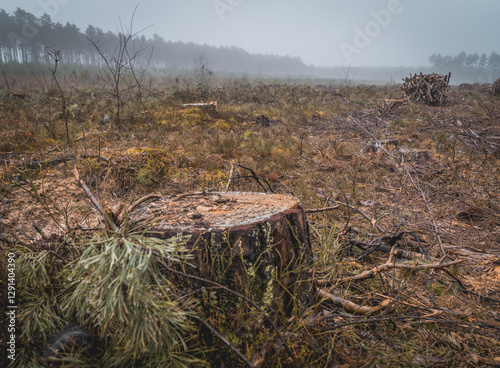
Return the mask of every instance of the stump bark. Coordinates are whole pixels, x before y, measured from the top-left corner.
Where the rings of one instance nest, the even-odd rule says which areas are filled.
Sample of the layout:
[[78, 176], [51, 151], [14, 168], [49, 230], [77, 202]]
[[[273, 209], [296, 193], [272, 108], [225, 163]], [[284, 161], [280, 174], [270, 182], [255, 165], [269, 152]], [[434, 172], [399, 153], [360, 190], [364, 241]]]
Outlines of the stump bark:
[[[297, 198], [278, 194], [239, 192], [211, 192], [186, 194], [143, 204], [135, 209], [130, 216], [135, 223], [150, 223], [147, 233], [151, 236], [165, 238], [182, 235], [190, 235], [187, 246], [194, 256], [194, 267], [190, 268], [187, 272], [219, 283], [252, 299], [263, 307], [282, 310], [288, 314], [295, 308], [301, 308], [308, 302], [312, 288], [308, 273], [312, 261], [312, 256], [308, 226], [304, 212]], [[218, 295], [218, 301], [226, 307], [236, 306], [237, 302], [233, 296], [223, 292]]]

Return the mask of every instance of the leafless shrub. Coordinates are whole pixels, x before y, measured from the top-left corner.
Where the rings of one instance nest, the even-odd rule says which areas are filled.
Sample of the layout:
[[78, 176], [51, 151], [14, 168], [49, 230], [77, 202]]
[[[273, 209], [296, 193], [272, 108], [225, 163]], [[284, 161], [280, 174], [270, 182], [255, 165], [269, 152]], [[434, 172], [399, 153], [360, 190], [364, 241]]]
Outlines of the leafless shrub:
[[[133, 32], [133, 21], [137, 6], [132, 16], [129, 27], [124, 27], [120, 22], [120, 27], [113, 51], [106, 49], [103, 44], [99, 44], [98, 40], [87, 39], [96, 50], [104, 63], [104, 68], [101, 69], [100, 78], [105, 84], [111, 88], [116, 108], [115, 115], [117, 123], [121, 121], [122, 113], [125, 103], [125, 94], [131, 90], [137, 89], [139, 100], [142, 104], [142, 81], [151, 59], [152, 49], [148, 57], [144, 58], [149, 47], [145, 42], [137, 39], [137, 37], [144, 29], [137, 32]], [[141, 67], [137, 71], [137, 66]]]

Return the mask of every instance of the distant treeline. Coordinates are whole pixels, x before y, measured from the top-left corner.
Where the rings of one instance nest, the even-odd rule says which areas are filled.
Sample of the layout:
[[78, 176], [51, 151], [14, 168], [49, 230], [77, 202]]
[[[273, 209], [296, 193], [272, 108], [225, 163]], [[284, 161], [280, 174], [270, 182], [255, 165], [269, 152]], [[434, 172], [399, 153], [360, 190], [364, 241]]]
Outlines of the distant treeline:
[[493, 52], [488, 56], [485, 52], [481, 55], [477, 54], [479, 53], [469, 54], [462, 52], [455, 56], [449, 55], [443, 56], [439, 54], [434, 54], [429, 57], [429, 60], [433, 67], [439, 68], [443, 67], [452, 68], [465, 68], [488, 69], [500, 69], [500, 54]]
[[[143, 49], [140, 60], [135, 60], [137, 66], [141, 63], [157, 70], [161, 69], [179, 72], [196, 69], [203, 62], [203, 67], [216, 72], [269, 76], [304, 77], [335, 79], [347, 82], [353, 80], [369, 83], [369, 81], [400, 83], [402, 78], [412, 73], [421, 72], [452, 73], [452, 84], [466, 83], [491, 83], [500, 77], [500, 55], [494, 52], [489, 55], [467, 54], [463, 52], [455, 56], [432, 55], [429, 59], [432, 66], [416, 67], [322, 67], [306, 66], [299, 57], [253, 54], [237, 47], [219, 47], [190, 43], [167, 41], [155, 33], [150, 39], [140, 34], [134, 37], [129, 44], [131, 51]], [[105, 54], [109, 58], [117, 48], [121, 34], [108, 31], [89, 25], [83, 33], [75, 24], [54, 23], [47, 13], [39, 17], [18, 8], [12, 15], [0, 9], [0, 65], [6, 64], [12, 73], [13, 64], [36, 65], [48, 65], [53, 63], [46, 48], [61, 50], [61, 67], [72, 65], [76, 69], [82, 68], [91, 70], [95, 66], [102, 66], [104, 62], [99, 52]]]
[[[11, 16], [4, 10], [0, 10], [0, 63], [52, 63], [46, 49], [49, 47], [61, 51], [62, 58], [61, 62], [82, 65], [100, 65], [103, 61], [92, 42], [99, 46], [102, 52], [110, 54], [115, 50], [119, 39], [118, 34], [110, 31], [106, 32], [90, 24], [83, 33], [76, 25], [68, 23], [64, 24], [52, 22], [50, 16], [46, 14], [39, 17], [18, 8]], [[202, 57], [210, 63], [206, 67], [216, 70], [225, 70], [246, 73], [283, 74], [304, 73], [307, 67], [298, 57], [252, 54], [240, 48], [234, 47], [218, 47], [189, 43], [165, 41], [161, 36], [155, 34], [149, 40], [145, 36], [137, 35], [130, 44], [132, 48], [140, 48], [148, 46], [142, 56], [144, 62], [148, 62], [150, 67], [163, 68], [192, 68], [196, 59]]]
[[429, 60], [434, 70], [439, 71], [449, 71], [458, 78], [467, 81], [475, 81], [481, 83], [490, 83], [500, 77], [500, 54], [493, 52], [488, 56], [486, 53], [479, 55], [478, 53], [468, 54], [465, 52], [461, 52], [457, 55], [448, 55], [434, 54], [429, 57]]

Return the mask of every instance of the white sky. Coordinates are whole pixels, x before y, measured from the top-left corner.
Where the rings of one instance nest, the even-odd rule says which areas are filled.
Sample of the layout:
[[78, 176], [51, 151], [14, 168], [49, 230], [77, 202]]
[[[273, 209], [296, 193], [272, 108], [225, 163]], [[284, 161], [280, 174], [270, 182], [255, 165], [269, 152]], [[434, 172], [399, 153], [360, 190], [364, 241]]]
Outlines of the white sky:
[[38, 16], [44, 13], [49, 14], [54, 22], [73, 22], [84, 32], [89, 23], [104, 30], [116, 31], [120, 21], [128, 25], [136, 4], [138, 8], [134, 20], [134, 29], [139, 30], [151, 25], [143, 34], [149, 38], [155, 32], [166, 40], [190, 42], [220, 46], [237, 46], [254, 53], [299, 56], [305, 63], [320, 66], [420, 66], [428, 64], [428, 57], [434, 53], [455, 55], [462, 51], [489, 55], [493, 51], [500, 53], [500, 1], [494, 0], [221, 0], [0, 0], [0, 8], [12, 13], [18, 7]]

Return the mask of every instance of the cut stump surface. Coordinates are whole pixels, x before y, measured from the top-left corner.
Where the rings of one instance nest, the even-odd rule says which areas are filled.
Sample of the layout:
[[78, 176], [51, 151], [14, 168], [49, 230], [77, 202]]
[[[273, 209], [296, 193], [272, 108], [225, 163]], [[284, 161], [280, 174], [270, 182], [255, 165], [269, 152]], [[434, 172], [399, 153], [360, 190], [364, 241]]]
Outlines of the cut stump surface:
[[213, 231], [269, 220], [272, 216], [288, 210], [295, 210], [300, 209], [298, 198], [277, 194], [238, 192], [210, 192], [179, 195], [172, 198], [163, 198], [140, 207], [133, 213], [136, 220], [154, 219], [155, 231], [170, 233], [186, 232]]
[[[180, 235], [190, 235], [187, 245], [194, 255], [195, 267], [188, 272], [220, 283], [248, 296], [265, 307], [276, 307], [289, 311], [299, 305], [292, 305], [291, 300], [306, 303], [311, 285], [307, 276], [307, 271], [311, 263], [311, 251], [308, 228], [306, 218], [297, 198], [290, 196], [275, 194], [240, 192], [211, 192], [186, 194], [164, 198], [140, 205], [132, 212], [131, 217], [134, 222], [148, 224], [148, 234], [162, 239]], [[289, 298], [292, 294], [297, 298]]]

